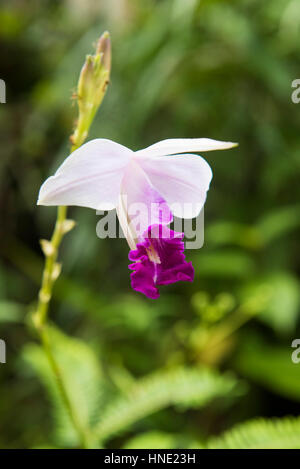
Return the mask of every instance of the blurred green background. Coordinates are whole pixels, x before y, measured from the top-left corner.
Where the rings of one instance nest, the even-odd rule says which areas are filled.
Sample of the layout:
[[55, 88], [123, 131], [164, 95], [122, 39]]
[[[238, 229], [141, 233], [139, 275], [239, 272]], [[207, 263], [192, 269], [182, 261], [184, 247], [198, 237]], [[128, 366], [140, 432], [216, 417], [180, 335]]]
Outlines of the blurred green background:
[[[204, 154], [213, 169], [214, 176], [205, 209], [205, 243], [203, 249], [187, 251], [188, 260], [192, 260], [196, 271], [194, 284], [182, 283], [162, 288], [160, 300], [149, 300], [130, 289], [126, 240], [97, 239], [96, 226], [99, 217], [92, 210], [81, 208], [69, 209], [78, 226], [65, 238], [60, 254], [64, 272], [56, 283], [51, 311], [53, 342], [71, 397], [83, 424], [92, 428], [98, 445], [114, 448], [256, 447], [300, 447], [299, 403], [300, 399], [300, 364], [292, 363], [292, 340], [300, 336], [299, 320], [300, 130], [300, 105], [291, 103], [292, 81], [300, 76], [300, 12], [298, 0], [160, 0], [64, 0], [56, 1], [13, 0], [0, 2], [0, 77], [7, 85], [7, 104], [0, 104], [1, 159], [0, 226], [0, 338], [7, 342], [7, 364], [0, 364], [0, 448], [78, 447], [78, 439], [63, 408], [48, 365], [31, 328], [29, 318], [35, 304], [43, 265], [38, 239], [50, 237], [55, 219], [55, 207], [35, 207], [39, 187], [69, 153], [69, 139], [76, 115], [76, 105], [71, 99], [85, 55], [93, 52], [93, 44], [104, 30], [109, 30], [112, 38], [112, 80], [89, 137], [106, 137], [137, 150], [165, 138], [203, 137], [240, 142], [238, 149]], [[269, 421], [270, 417], [284, 418], [276, 425]], [[250, 422], [258, 416], [265, 420]]]

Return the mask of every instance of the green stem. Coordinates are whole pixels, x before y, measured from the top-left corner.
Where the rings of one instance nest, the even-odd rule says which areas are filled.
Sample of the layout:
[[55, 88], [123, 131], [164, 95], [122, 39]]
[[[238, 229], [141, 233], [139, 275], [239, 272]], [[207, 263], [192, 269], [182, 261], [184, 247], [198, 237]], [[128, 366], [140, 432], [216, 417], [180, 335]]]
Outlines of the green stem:
[[55, 279], [53, 275], [54, 267], [58, 256], [58, 252], [62, 239], [64, 235], [63, 227], [63, 223], [66, 219], [67, 211], [67, 207], [63, 206], [59, 206], [57, 210], [57, 216], [54, 230], [51, 239], [50, 243], [52, 247], [52, 252], [46, 254], [44, 269], [42, 276], [42, 284], [40, 289], [39, 294], [38, 304], [36, 312], [36, 316], [41, 324], [46, 323], [49, 305], [52, 295], [53, 286], [55, 282]]
[[46, 355], [48, 359], [49, 364], [55, 377], [57, 384], [62, 400], [80, 440], [80, 444], [82, 448], [86, 449], [90, 447], [89, 442], [89, 436], [88, 432], [81, 424], [78, 418], [75, 410], [68, 395], [63, 379], [61, 372], [58, 365], [51, 348], [48, 332], [46, 328], [42, 327], [39, 332], [40, 338]]
[[[67, 207], [63, 206], [59, 206], [57, 210], [57, 215], [54, 230], [50, 241], [48, 244], [49, 249], [44, 250], [45, 258], [44, 270], [43, 270], [41, 287], [39, 293], [37, 308], [33, 317], [33, 322], [35, 326], [57, 384], [62, 400], [77, 434], [82, 448], [86, 448], [90, 447], [89, 442], [89, 431], [82, 426], [80, 422], [75, 409], [68, 394], [61, 371], [51, 347], [47, 329], [47, 322], [49, 306], [52, 295], [53, 288], [57, 275], [55, 275], [55, 269], [58, 265], [56, 263], [61, 242], [65, 233], [64, 225], [67, 215]], [[80, 146], [73, 142], [72, 151]], [[79, 141], [82, 142], [82, 136], [80, 132], [80, 137]], [[87, 136], [87, 128], [84, 135]]]
[[[55, 281], [57, 277], [54, 274], [59, 248], [65, 233], [64, 224], [67, 217], [67, 206], [59, 206], [57, 210], [57, 215], [54, 230], [49, 244], [50, 248], [49, 252], [45, 252], [45, 263], [42, 278], [42, 284], [39, 293], [38, 304], [35, 315], [36, 319], [40, 325], [46, 324], [50, 300], [52, 296], [52, 292]], [[81, 132], [78, 132], [78, 126], [75, 131], [77, 134], [79, 143], [73, 143], [71, 150], [71, 152], [75, 151], [83, 142], [88, 133], [89, 127], [81, 128]]]

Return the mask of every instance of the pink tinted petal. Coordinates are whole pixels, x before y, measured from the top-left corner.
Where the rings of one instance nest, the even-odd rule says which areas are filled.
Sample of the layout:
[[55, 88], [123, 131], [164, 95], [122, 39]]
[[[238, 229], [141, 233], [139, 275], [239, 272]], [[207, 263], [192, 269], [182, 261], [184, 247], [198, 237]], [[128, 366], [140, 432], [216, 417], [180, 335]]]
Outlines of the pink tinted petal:
[[153, 185], [164, 198], [175, 216], [182, 218], [194, 218], [199, 214], [205, 202], [207, 193], [212, 177], [212, 172], [208, 163], [200, 156], [192, 154], [177, 155], [154, 157], [143, 157], [138, 160], [140, 165], [144, 170]]
[[123, 229], [129, 229], [124, 225], [130, 223], [131, 233], [136, 232], [132, 236], [137, 240], [141, 237], [149, 225], [158, 223], [167, 224], [172, 221], [172, 214], [165, 200], [153, 186], [151, 182], [141, 167], [132, 159], [127, 167], [122, 181], [121, 190], [122, 200], [118, 207], [119, 220]]

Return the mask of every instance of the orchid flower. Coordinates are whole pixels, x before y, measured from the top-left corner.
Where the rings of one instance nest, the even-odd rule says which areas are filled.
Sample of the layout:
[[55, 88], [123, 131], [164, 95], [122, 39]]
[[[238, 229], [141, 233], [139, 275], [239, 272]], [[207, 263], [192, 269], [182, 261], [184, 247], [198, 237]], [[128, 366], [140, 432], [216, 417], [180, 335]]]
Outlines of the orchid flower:
[[[193, 281], [194, 271], [192, 264], [185, 260], [183, 238], [184, 234], [175, 232], [166, 226], [173, 221], [173, 215], [182, 218], [194, 218], [199, 214], [204, 204], [212, 176], [211, 168], [202, 157], [185, 152], [198, 152], [233, 148], [237, 144], [204, 138], [197, 139], [170, 139], [161, 141], [144, 149], [135, 152], [122, 145], [106, 139], [91, 140], [73, 152], [58, 169], [54, 176], [49, 177], [40, 188], [38, 205], [71, 205], [87, 207], [98, 210], [110, 210], [116, 208], [120, 223], [131, 249], [129, 254], [132, 288], [153, 299], [159, 297], [158, 286], [169, 284], [179, 281]], [[132, 207], [140, 207], [139, 227], [135, 226]]]

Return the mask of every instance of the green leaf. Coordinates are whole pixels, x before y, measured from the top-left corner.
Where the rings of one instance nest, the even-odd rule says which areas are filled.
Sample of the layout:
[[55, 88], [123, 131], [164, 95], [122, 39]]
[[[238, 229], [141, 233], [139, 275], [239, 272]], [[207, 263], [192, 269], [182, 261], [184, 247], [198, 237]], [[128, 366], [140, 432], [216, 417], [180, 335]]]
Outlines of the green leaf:
[[101, 440], [105, 440], [118, 433], [129, 429], [133, 424], [150, 415], [164, 408], [174, 405], [182, 409], [194, 407], [199, 408], [203, 407], [213, 399], [222, 396], [229, 396], [236, 391], [237, 385], [237, 381], [233, 376], [227, 375], [222, 375], [205, 368], [181, 368], [177, 369], [161, 371], [141, 379], [134, 384], [124, 395], [112, 400], [100, 416], [100, 420], [96, 428], [96, 433]]
[[[49, 332], [51, 347], [59, 367], [62, 379], [67, 391], [70, 400], [76, 412], [78, 420], [83, 428], [89, 428], [99, 411], [103, 390], [103, 382], [101, 372], [97, 358], [91, 348], [80, 340], [68, 337], [52, 327]], [[23, 350], [23, 359], [30, 365], [45, 387], [52, 404], [55, 427], [55, 443], [68, 446], [77, 446], [79, 443], [77, 434], [74, 429], [73, 425], [62, 401], [60, 393], [55, 379], [44, 351], [42, 347], [34, 344], [28, 344]]]
[[237, 279], [248, 277], [255, 271], [255, 264], [251, 256], [244, 252], [236, 249], [221, 250], [207, 253], [201, 252], [194, 261], [195, 268], [197, 275], [202, 276], [220, 278], [239, 278]]
[[296, 277], [286, 272], [278, 272], [267, 275], [248, 284], [242, 291], [242, 297], [247, 298], [265, 295], [266, 299], [262, 305], [262, 309], [258, 317], [262, 321], [270, 326], [279, 334], [290, 334], [295, 329], [297, 321], [300, 302], [300, 292], [299, 283]]
[[221, 436], [210, 440], [207, 447], [210, 449], [300, 449], [300, 418], [291, 418], [287, 417], [282, 419], [259, 419], [246, 422], [237, 426], [233, 429], [226, 432]]
[[300, 205], [282, 207], [272, 212], [265, 215], [257, 224], [257, 229], [261, 234], [262, 238], [265, 243], [269, 243], [276, 239], [289, 233], [299, 227], [300, 221]]
[[248, 378], [264, 386], [273, 392], [293, 400], [300, 401], [300, 365], [293, 363], [292, 358], [293, 349], [289, 341], [285, 347], [277, 347], [261, 344], [256, 340], [252, 340], [247, 341], [242, 347], [239, 352], [234, 363], [239, 372]]
[[210, 224], [206, 230], [205, 237], [207, 243], [212, 243], [217, 246], [220, 246], [228, 244], [244, 247], [244, 248], [257, 249], [261, 247], [261, 238], [260, 234], [257, 229], [251, 226], [235, 222], [229, 221], [219, 221]]
[[0, 301], [0, 322], [22, 322], [24, 318], [26, 311], [25, 307], [22, 305], [18, 303], [9, 301]]

